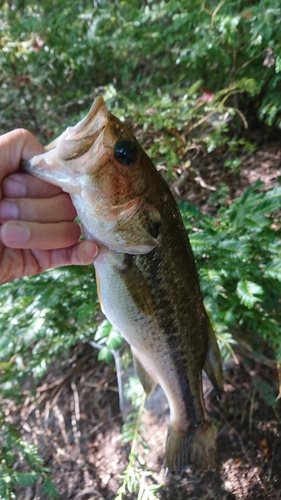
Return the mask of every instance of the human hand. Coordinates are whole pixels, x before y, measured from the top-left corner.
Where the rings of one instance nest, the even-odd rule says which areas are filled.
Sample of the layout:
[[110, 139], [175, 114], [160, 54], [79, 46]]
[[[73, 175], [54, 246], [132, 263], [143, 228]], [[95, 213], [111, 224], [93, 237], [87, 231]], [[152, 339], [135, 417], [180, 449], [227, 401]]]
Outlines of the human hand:
[[22, 129], [18, 129], [0, 136], [0, 175], [1, 189], [0, 212], [0, 284], [25, 276], [40, 273], [48, 269], [68, 265], [91, 264], [98, 252], [98, 248], [96, 244], [90, 241], [79, 241], [81, 233], [79, 225], [75, 222], [76, 212], [71, 202], [69, 195], [63, 192], [60, 188], [34, 178], [25, 173], [19, 172], [19, 165], [22, 160], [27, 160], [38, 154], [43, 153], [44, 149], [29, 131]]

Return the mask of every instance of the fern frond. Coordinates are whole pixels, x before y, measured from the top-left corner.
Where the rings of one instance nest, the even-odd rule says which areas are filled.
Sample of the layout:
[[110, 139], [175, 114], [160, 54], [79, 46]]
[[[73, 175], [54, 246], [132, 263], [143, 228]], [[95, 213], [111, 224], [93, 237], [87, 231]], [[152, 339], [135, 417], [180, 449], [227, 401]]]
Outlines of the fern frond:
[[264, 291], [262, 287], [259, 285], [249, 280], [245, 279], [241, 279], [237, 284], [237, 286], [236, 291], [241, 303], [247, 307], [250, 308], [254, 307], [254, 305], [262, 300], [260, 296], [258, 295], [263, 295]]
[[269, 277], [270, 277], [281, 282], [281, 260], [276, 260], [278, 261], [273, 261], [265, 267], [263, 272], [264, 276]]

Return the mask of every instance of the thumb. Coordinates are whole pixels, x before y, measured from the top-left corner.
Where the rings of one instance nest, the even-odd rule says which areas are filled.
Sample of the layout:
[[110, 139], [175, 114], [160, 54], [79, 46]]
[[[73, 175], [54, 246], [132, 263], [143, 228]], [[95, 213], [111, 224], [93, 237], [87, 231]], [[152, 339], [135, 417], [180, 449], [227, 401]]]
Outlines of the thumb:
[[0, 181], [9, 174], [13, 173], [19, 169], [20, 161], [29, 159], [38, 154], [44, 152], [44, 148], [30, 132], [24, 129], [16, 129], [0, 136], [0, 149], [1, 153], [0, 158]]

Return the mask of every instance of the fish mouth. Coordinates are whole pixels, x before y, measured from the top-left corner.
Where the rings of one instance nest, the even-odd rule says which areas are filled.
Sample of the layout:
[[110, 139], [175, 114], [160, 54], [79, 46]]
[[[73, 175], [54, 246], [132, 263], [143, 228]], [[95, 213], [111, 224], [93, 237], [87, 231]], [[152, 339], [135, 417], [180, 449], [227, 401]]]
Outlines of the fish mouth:
[[[92, 144], [102, 132], [105, 127], [108, 120], [109, 113], [105, 105], [105, 103], [102, 97], [98, 96], [95, 100], [87, 115], [74, 126], [69, 127], [57, 138], [49, 144], [46, 148], [48, 151], [54, 149], [58, 144], [61, 140], [73, 141], [77, 142], [76, 149], [79, 145], [80, 141], [84, 142], [88, 139], [91, 139]], [[72, 157], [76, 158], [82, 155], [83, 153], [76, 152], [78, 153]], [[83, 150], [83, 146], [81, 149]]]
[[92, 152], [97, 143], [102, 143], [102, 137], [108, 122], [110, 114], [106, 107], [103, 97], [97, 97], [87, 115], [74, 126], [69, 127], [58, 137], [46, 147], [46, 151], [42, 154], [36, 156], [28, 161], [22, 162], [21, 167], [24, 171], [53, 184], [57, 185], [70, 194], [81, 193], [81, 187], [79, 184], [79, 179], [86, 171], [93, 160], [94, 156]]

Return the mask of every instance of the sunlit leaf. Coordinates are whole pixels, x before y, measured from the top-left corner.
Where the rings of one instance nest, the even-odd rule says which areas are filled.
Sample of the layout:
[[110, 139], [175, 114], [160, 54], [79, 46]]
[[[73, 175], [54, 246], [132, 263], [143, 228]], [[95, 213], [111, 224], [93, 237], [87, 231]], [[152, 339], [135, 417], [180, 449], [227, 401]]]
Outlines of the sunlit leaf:
[[238, 282], [236, 290], [239, 298], [242, 304], [244, 304], [246, 307], [250, 308], [254, 306], [256, 302], [260, 302], [262, 299], [259, 295], [263, 295], [264, 291], [262, 287], [259, 285], [253, 282], [248, 280], [243, 279]]

